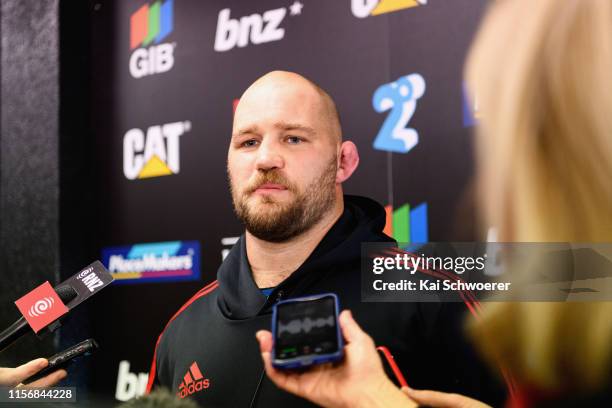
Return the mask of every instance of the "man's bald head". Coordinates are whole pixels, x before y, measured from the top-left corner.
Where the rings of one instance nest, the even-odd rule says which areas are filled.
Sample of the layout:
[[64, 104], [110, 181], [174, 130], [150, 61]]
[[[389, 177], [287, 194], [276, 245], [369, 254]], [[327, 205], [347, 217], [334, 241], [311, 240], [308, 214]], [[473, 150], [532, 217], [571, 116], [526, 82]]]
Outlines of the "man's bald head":
[[244, 92], [236, 109], [231, 140], [228, 151], [228, 173], [233, 202], [237, 215], [244, 223], [250, 236], [269, 242], [284, 242], [306, 232], [318, 223], [335, 220], [344, 210], [342, 183], [349, 178], [358, 165], [359, 159], [356, 145], [350, 141], [341, 141], [342, 136], [336, 107], [331, 97], [317, 85], [298, 74], [280, 71], [274, 71], [258, 79]]
[[237, 107], [234, 125], [234, 133], [236, 129], [236, 118], [244, 105], [248, 105], [250, 110], [253, 106], [260, 106], [271, 98], [279, 97], [284, 98], [293, 97], [293, 99], [283, 99], [288, 103], [298, 103], [297, 107], [305, 107], [304, 104], [311, 104], [310, 108], [314, 109], [320, 124], [331, 137], [331, 141], [339, 144], [342, 140], [342, 133], [339, 115], [334, 101], [330, 95], [318, 85], [312, 81], [296, 73], [285, 71], [272, 71], [257, 79], [243, 94]]

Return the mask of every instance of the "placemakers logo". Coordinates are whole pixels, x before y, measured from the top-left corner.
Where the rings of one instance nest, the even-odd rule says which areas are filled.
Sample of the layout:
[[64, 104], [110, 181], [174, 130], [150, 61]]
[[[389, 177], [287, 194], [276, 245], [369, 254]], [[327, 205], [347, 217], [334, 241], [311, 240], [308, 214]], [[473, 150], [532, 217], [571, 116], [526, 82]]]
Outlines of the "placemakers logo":
[[365, 18], [370, 16], [374, 16], [406, 9], [426, 5], [428, 0], [351, 0], [351, 10], [353, 15], [358, 18]]
[[179, 387], [179, 391], [176, 395], [182, 399], [197, 392], [201, 391], [210, 387], [210, 381], [208, 378], [204, 378], [198, 366], [197, 362], [194, 362], [189, 368], [182, 381]]
[[103, 248], [102, 253], [102, 262], [118, 283], [158, 282], [165, 281], [188, 281], [200, 279], [200, 243], [196, 241], [172, 241], [166, 242], [139, 244], [127, 246]]
[[145, 131], [138, 128], [129, 129], [125, 134], [123, 141], [123, 170], [125, 177], [129, 180], [157, 177], [178, 174], [180, 170], [180, 137], [191, 130], [191, 121], [183, 121], [151, 126]]
[[231, 15], [231, 8], [226, 8], [220, 11], [218, 17], [214, 46], [214, 50], [218, 52], [228, 51], [236, 47], [245, 47], [251, 44], [255, 45], [269, 42], [278, 41], [284, 38], [285, 29], [281, 27], [288, 10], [290, 16], [297, 16], [301, 14], [304, 5], [298, 1], [294, 1], [290, 6], [278, 8], [266, 11], [261, 14], [256, 13], [246, 16], [233, 18]]
[[410, 204], [405, 204], [394, 210], [392, 205], [385, 206], [386, 216], [386, 223], [384, 233], [394, 238], [399, 243], [424, 243], [428, 242], [428, 210], [427, 203], [423, 203], [411, 209]]
[[130, 48], [132, 52], [129, 61], [129, 70], [132, 77], [137, 78], [169, 71], [174, 66], [174, 50], [177, 43], [161, 43], [173, 30], [173, 6], [174, 0], [166, 0], [165, 2], [157, 1], [151, 4], [146, 3], [130, 16]]

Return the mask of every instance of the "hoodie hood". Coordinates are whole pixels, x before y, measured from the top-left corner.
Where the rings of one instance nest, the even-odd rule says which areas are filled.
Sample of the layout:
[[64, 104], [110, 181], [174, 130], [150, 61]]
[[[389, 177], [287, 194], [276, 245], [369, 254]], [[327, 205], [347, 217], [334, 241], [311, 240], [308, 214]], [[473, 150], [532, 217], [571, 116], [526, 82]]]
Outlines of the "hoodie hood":
[[345, 195], [343, 213], [302, 265], [275, 288], [269, 297], [265, 296], [254, 282], [246, 254], [246, 246], [244, 233], [234, 246], [218, 270], [219, 293], [218, 302], [223, 314], [230, 319], [245, 319], [269, 312], [272, 305], [282, 297], [293, 297], [298, 296], [314, 283], [320, 280], [329, 273], [334, 273], [338, 266], [360, 261], [361, 242], [393, 242], [393, 239], [383, 233], [386, 220], [385, 209], [375, 201], [365, 197]]

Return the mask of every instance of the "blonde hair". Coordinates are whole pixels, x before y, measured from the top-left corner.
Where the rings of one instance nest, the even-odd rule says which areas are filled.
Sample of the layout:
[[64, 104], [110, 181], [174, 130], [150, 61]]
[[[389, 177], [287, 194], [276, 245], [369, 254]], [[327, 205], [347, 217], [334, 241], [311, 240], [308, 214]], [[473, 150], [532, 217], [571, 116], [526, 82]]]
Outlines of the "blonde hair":
[[[466, 67], [466, 78], [471, 97], [478, 101], [480, 121], [477, 132], [477, 169], [480, 200], [486, 224], [497, 227], [499, 241], [546, 242], [610, 242], [612, 237], [612, 3], [608, 0], [498, 0], [491, 5], [470, 51]], [[547, 389], [564, 387], [587, 388], [601, 386], [611, 379], [612, 303], [499, 303], [486, 305], [481, 323], [472, 323], [472, 332], [486, 355], [499, 360], [513, 372], [519, 382]]]

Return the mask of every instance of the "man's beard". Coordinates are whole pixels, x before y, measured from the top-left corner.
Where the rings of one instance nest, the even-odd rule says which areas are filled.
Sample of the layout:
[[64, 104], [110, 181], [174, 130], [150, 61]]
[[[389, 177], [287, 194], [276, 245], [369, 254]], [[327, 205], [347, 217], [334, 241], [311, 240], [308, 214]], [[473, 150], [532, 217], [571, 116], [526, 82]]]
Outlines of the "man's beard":
[[[256, 180], [251, 186], [245, 188], [244, 193], [239, 196], [232, 184], [230, 175], [230, 186], [235, 212], [250, 233], [259, 239], [270, 242], [284, 242], [305, 232], [321, 220], [323, 216], [335, 204], [336, 157], [334, 157], [325, 168], [321, 175], [308, 185], [303, 193], [298, 192], [297, 187], [276, 170], [260, 171]], [[295, 196], [293, 200], [287, 203], [279, 202], [269, 195], [263, 195], [252, 200], [259, 200], [259, 209], [254, 209], [255, 204], [249, 206], [248, 199], [259, 186], [267, 183], [284, 185], [288, 192]]]

